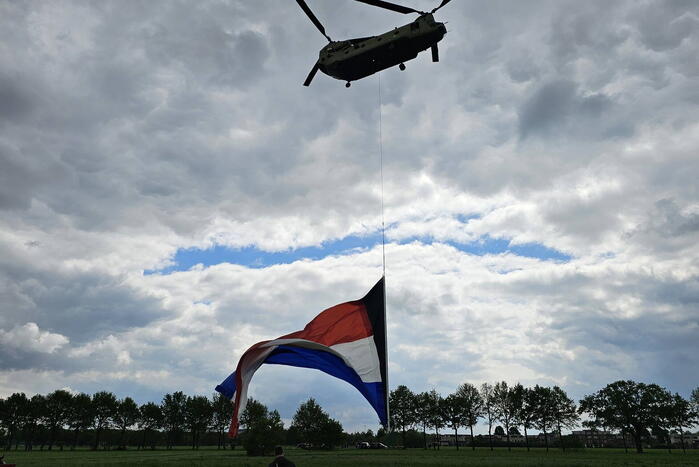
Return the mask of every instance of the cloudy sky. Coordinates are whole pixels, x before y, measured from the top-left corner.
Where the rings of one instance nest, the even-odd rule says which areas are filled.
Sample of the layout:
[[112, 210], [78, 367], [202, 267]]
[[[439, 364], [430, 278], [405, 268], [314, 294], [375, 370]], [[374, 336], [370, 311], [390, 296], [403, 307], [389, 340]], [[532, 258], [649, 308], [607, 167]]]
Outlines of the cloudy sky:
[[[0, 2], [0, 397], [16, 391], [45, 393], [62, 387], [89, 392], [105, 389], [145, 402], [174, 391], [210, 395], [250, 344], [300, 329], [323, 308], [362, 297], [381, 276], [379, 116], [382, 120], [385, 190], [387, 296], [391, 385], [450, 393], [459, 383], [503, 380], [528, 384], [559, 384], [577, 399], [621, 377], [657, 383], [685, 395], [699, 384], [699, 8], [697, 1], [536, 2], [456, 0], [438, 12], [450, 31], [440, 44], [441, 63], [431, 63], [428, 51], [409, 63], [405, 72], [392, 69], [346, 87], [319, 72], [310, 88], [301, 85], [325, 41], [292, 0], [157, 2], [131, 0], [110, 2]], [[312, 396], [348, 429], [377, 428], [377, 418], [354, 388], [316, 371], [266, 365], [254, 378], [250, 393], [289, 420], [299, 403]], [[382, 33], [413, 18], [345, 0], [307, 0], [333, 39]], [[438, 2], [412, 0], [411, 7], [429, 10]]]

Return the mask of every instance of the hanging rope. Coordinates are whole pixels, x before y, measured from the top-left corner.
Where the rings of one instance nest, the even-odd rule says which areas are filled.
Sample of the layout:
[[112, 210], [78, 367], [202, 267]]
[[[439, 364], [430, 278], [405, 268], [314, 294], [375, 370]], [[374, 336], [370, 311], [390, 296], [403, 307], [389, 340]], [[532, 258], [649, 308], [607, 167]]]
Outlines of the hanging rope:
[[385, 277], [386, 260], [385, 259], [385, 231], [384, 208], [384, 188], [383, 165], [383, 156], [382, 133], [382, 105], [381, 82], [381, 75], [379, 72], [378, 74], [379, 116], [379, 138], [380, 160], [380, 174], [381, 220], [382, 246], [382, 258], [383, 276]]
[[386, 268], [385, 245], [385, 230], [384, 207], [384, 188], [383, 165], [383, 152], [382, 129], [382, 105], [381, 82], [381, 74], [378, 72], [379, 116], [379, 141], [380, 163], [381, 217], [382, 249], [382, 263], [384, 286], [384, 301], [383, 305], [384, 311], [384, 319], [385, 327], [384, 342], [386, 365], [386, 387], [385, 402], [387, 418], [386, 427], [387, 432], [391, 432], [390, 411], [389, 397], [390, 389], [388, 374], [388, 367], [389, 363], [388, 356], [388, 328], [386, 300]]

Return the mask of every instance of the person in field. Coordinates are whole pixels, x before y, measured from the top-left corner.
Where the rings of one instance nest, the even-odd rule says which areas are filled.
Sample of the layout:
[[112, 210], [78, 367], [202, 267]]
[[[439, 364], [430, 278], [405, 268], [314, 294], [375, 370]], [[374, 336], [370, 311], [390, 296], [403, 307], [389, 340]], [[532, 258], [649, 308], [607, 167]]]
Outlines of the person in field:
[[275, 458], [269, 465], [269, 467], [296, 467], [294, 463], [286, 458], [285, 458], [282, 446], [277, 446], [275, 449]]

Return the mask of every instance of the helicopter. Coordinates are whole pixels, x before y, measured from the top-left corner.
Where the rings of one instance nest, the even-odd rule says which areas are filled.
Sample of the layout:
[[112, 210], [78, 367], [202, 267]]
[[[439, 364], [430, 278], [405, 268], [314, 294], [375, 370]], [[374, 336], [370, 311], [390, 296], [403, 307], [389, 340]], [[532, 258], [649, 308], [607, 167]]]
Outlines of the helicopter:
[[349, 88], [352, 82], [397, 65], [402, 72], [406, 69], [404, 62], [415, 59], [420, 51], [431, 49], [433, 63], [439, 61], [439, 52], [437, 43], [443, 38], [447, 31], [444, 23], [435, 21], [433, 14], [452, 0], [444, 0], [429, 13], [381, 0], [355, 0], [362, 3], [404, 14], [415, 13], [420, 16], [412, 22], [380, 35], [337, 41], [333, 41], [326, 33], [324, 27], [310, 9], [304, 0], [295, 0], [316, 27], [325, 37], [330, 42], [320, 50], [319, 57], [302, 85], [309, 86], [318, 70], [332, 77], [346, 82], [345, 86]]

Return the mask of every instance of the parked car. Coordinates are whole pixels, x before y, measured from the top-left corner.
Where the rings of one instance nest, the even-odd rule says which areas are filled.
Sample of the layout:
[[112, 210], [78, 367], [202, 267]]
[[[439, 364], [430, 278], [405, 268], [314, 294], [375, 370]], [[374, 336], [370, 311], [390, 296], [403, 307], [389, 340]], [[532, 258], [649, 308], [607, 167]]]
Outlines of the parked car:
[[387, 449], [388, 447], [388, 446], [380, 442], [374, 442], [376, 443], [371, 443], [370, 448], [373, 449]]
[[359, 442], [356, 444], [356, 448], [359, 449], [368, 449], [372, 446], [367, 442]]

